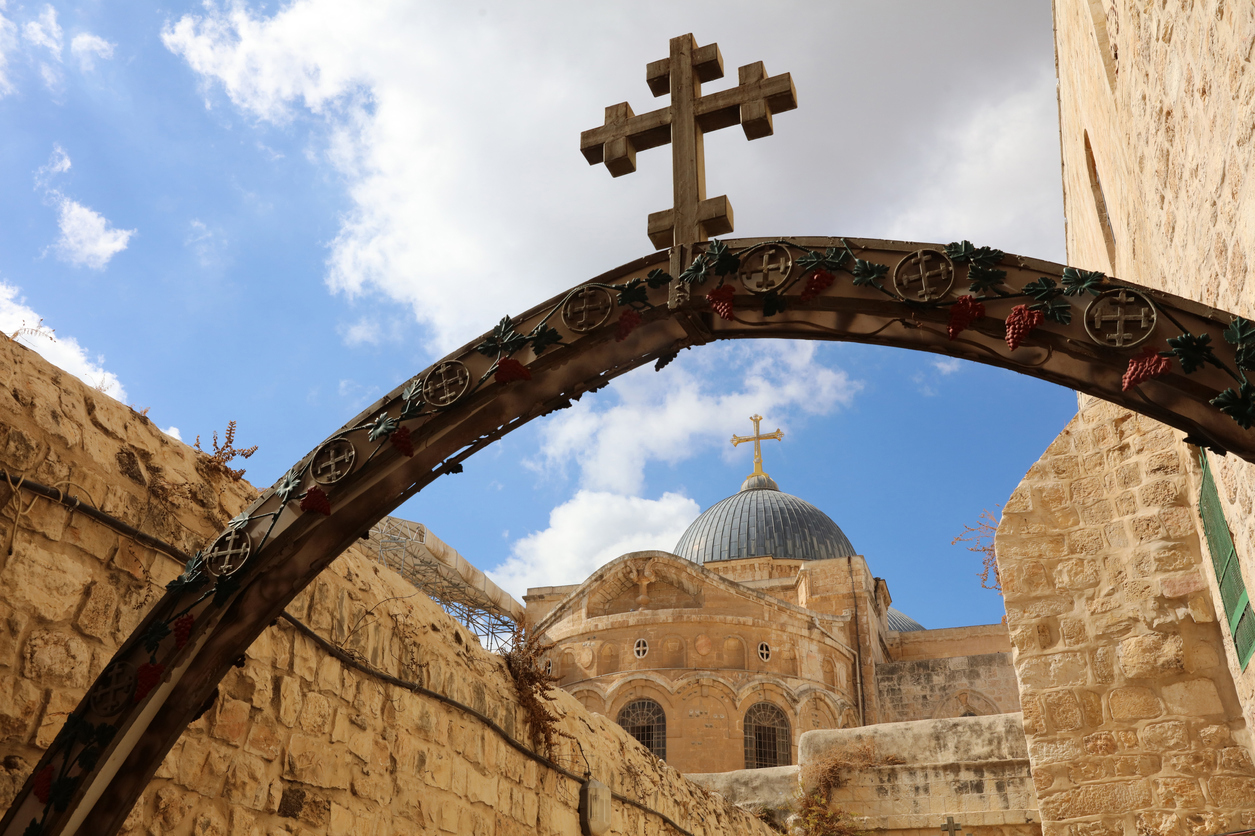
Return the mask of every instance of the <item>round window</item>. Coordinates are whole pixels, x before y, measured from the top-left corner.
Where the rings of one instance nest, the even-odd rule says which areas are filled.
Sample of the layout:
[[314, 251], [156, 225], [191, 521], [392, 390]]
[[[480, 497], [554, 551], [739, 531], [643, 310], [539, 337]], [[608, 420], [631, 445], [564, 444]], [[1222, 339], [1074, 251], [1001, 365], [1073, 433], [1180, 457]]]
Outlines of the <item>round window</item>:
[[758, 654], [763, 661], [769, 661], [771, 654], [771, 650], [769, 646], [766, 642], [761, 642], [758, 646]]
[[647, 641], [644, 638], [636, 640], [634, 647], [634, 653], [637, 658], [643, 658], [648, 654], [649, 648]]

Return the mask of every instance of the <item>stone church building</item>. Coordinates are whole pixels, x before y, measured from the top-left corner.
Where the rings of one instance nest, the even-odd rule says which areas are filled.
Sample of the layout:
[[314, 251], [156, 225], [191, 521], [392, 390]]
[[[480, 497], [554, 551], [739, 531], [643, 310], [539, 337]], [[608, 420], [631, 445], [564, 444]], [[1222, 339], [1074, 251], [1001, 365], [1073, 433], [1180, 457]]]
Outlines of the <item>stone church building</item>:
[[854, 728], [880, 723], [1000, 714], [1019, 711], [1019, 695], [1011, 662], [1011, 646], [1005, 624], [929, 630], [893, 607], [887, 582], [875, 576], [836, 523], [813, 504], [782, 491], [758, 466], [735, 494], [711, 506], [695, 520], [672, 550], [630, 553], [608, 563], [579, 585], [530, 589], [526, 597], [528, 623], [554, 644], [549, 663], [560, 684], [590, 710], [616, 720], [655, 754], [684, 773], [712, 773], [796, 764], [800, 735], [809, 730]]

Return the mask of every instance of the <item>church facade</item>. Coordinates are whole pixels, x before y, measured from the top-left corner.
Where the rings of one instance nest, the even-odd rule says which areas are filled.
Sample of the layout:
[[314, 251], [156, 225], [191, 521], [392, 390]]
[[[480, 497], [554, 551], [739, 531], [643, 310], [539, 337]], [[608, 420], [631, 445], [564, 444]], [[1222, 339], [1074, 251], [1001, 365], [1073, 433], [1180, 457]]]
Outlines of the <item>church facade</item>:
[[810, 730], [854, 728], [876, 723], [1000, 714], [1019, 710], [1018, 691], [1010, 661], [1010, 642], [1003, 624], [930, 631], [893, 607], [887, 581], [874, 575], [836, 523], [813, 504], [784, 492], [761, 468], [761, 454], [756, 448], [755, 469], [736, 493], [712, 506], [694, 521], [671, 552], [649, 551], [622, 555], [576, 586], [532, 588], [525, 597], [528, 624], [553, 643], [548, 663], [559, 684], [590, 710], [617, 721], [653, 753], [684, 773], [709, 773], [797, 764], [800, 735]]

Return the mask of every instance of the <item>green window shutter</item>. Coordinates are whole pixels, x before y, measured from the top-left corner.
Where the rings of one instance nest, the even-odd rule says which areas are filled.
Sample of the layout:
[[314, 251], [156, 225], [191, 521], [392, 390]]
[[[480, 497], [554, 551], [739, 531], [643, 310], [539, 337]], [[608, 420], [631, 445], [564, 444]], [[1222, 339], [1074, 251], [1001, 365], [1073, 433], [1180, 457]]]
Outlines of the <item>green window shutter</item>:
[[1226, 619], [1233, 637], [1240, 664], [1244, 670], [1255, 652], [1255, 614], [1252, 610], [1248, 593], [1242, 578], [1238, 559], [1230, 531], [1225, 519], [1213, 476], [1205, 455], [1200, 453], [1203, 475], [1199, 499], [1199, 511], [1219, 588]]

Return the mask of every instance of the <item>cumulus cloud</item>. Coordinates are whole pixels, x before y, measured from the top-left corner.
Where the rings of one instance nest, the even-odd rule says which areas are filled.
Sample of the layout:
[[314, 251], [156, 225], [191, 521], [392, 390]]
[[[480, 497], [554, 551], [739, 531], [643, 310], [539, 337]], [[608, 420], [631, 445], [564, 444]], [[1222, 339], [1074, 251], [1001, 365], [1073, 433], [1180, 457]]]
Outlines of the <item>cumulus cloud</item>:
[[40, 15], [34, 20], [27, 22], [23, 28], [23, 36], [32, 45], [45, 48], [59, 61], [63, 50], [63, 32], [57, 21], [57, 12], [51, 5], [45, 5]]
[[[0, 98], [12, 93], [16, 90], [8, 76], [8, 65], [9, 57], [17, 45], [17, 27], [13, 22], [0, 13]], [[0, 0], [0, 12], [5, 10], [5, 3]]]
[[113, 228], [104, 216], [68, 197], [58, 194], [55, 198], [58, 211], [60, 235], [54, 247], [59, 258], [74, 266], [83, 266], [96, 270], [103, 270], [114, 255], [126, 249], [129, 241], [136, 231]]
[[[556, 415], [542, 429], [542, 446], [532, 466], [538, 469], [564, 468], [573, 461], [580, 470], [580, 484], [587, 489], [634, 494], [642, 490], [645, 466], [653, 460], [675, 465], [702, 450], [725, 444], [732, 434], [745, 432], [747, 415], [762, 413], [769, 425], [787, 428], [790, 418], [799, 413], [822, 415], [849, 404], [862, 385], [840, 369], [828, 368], [815, 360], [816, 345], [810, 343], [755, 343], [751, 345], [721, 345], [704, 348], [701, 354], [685, 355], [660, 375], [647, 368], [622, 377], [609, 387], [610, 398], [586, 398]], [[720, 390], [731, 379], [735, 386]]]
[[510, 557], [487, 574], [499, 586], [519, 598], [531, 587], [580, 583], [602, 565], [625, 553], [650, 549], [670, 550], [699, 513], [698, 503], [688, 497], [668, 492], [656, 500], [610, 492], [580, 490], [574, 497], [551, 511], [548, 527], [519, 539], [513, 544]]
[[53, 175], [65, 173], [71, 169], [72, 163], [68, 155], [59, 144], [54, 144], [53, 152], [48, 163], [36, 171], [35, 179], [38, 186], [47, 187]]
[[58, 336], [50, 329], [41, 327], [42, 318], [19, 297], [19, 288], [0, 280], [0, 332], [11, 336], [37, 352], [50, 362], [99, 390], [124, 403], [128, 397], [116, 375], [105, 370], [103, 356], [92, 357], [73, 337]]
[[180, 441], [183, 441], [179, 428], [172, 426], [163, 430], [164, 433]]
[[71, 52], [78, 61], [81, 69], [85, 72], [95, 71], [95, 59], [112, 59], [116, 45], [96, 35], [89, 33], [82, 33], [75, 36], [71, 42]]

